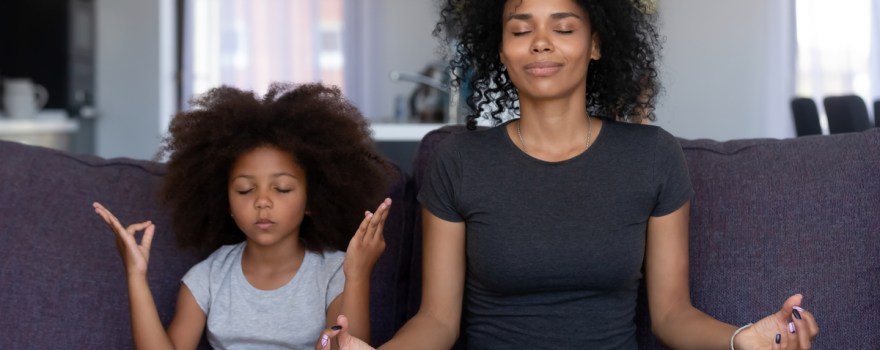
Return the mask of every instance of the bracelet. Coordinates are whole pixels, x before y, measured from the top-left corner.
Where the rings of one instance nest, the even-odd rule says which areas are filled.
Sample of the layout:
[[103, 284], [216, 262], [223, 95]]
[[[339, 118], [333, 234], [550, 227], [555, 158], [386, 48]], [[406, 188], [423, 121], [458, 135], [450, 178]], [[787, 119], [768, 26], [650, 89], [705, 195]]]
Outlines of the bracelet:
[[735, 331], [732, 335], [730, 339], [730, 344], [731, 350], [735, 350], [734, 345], [734, 338], [741, 332], [747, 328], [753, 325], [752, 323], [748, 323], [748, 324], [742, 326]]

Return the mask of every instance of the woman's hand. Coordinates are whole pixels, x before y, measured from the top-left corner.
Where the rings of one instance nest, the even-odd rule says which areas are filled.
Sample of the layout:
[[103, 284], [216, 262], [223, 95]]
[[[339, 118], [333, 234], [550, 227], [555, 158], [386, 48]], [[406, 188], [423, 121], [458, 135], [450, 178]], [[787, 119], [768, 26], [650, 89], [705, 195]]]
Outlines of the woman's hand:
[[344, 261], [343, 270], [347, 281], [360, 282], [369, 280], [374, 265], [384, 250], [385, 244], [383, 233], [384, 223], [388, 215], [391, 203], [391, 198], [386, 198], [379, 206], [374, 213], [366, 212], [365, 217], [351, 240], [346, 251], [346, 256]]
[[361, 340], [353, 336], [348, 333], [348, 319], [343, 315], [339, 315], [337, 318], [337, 325], [324, 330], [316, 343], [315, 350], [330, 350], [332, 345], [339, 345], [333, 348], [340, 350], [376, 350]]
[[736, 350], [756, 349], [810, 349], [812, 341], [820, 330], [813, 314], [799, 307], [802, 301], [802, 295], [797, 294], [788, 298], [781, 309], [777, 312], [762, 319], [740, 333], [734, 340]]
[[[149, 259], [149, 252], [154, 234], [155, 226], [149, 221], [133, 224], [125, 228], [111, 212], [96, 201], [93, 205], [95, 210], [116, 235], [116, 245], [129, 276], [136, 275], [141, 275], [145, 276]], [[145, 231], [139, 245], [137, 242], [135, 236], [138, 231]]]

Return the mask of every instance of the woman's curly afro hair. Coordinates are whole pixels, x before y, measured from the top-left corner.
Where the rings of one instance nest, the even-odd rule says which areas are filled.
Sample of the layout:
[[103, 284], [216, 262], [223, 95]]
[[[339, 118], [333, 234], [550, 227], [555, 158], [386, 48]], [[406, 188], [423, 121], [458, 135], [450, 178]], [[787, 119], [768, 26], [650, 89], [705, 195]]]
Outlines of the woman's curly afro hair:
[[365, 210], [370, 210], [380, 203], [387, 190], [389, 165], [376, 154], [367, 123], [357, 109], [345, 100], [338, 89], [315, 84], [301, 85], [273, 84], [261, 100], [254, 93], [224, 86], [212, 90], [193, 101], [194, 110], [178, 113], [171, 122], [169, 135], [164, 141], [159, 156], [168, 156], [167, 171], [160, 199], [171, 208], [172, 224], [179, 246], [213, 251], [222, 245], [242, 242], [246, 237], [231, 217], [227, 188], [232, 165], [239, 156], [258, 147], [271, 147], [287, 152], [307, 174], [307, 206], [310, 212], [303, 220], [299, 235], [304, 247], [310, 251], [343, 250], [361, 222]]
[[[585, 98], [588, 113], [593, 116], [614, 120], [638, 122], [645, 118], [654, 120], [653, 108], [659, 89], [657, 62], [661, 44], [655, 27], [656, 18], [650, 5], [642, 0], [576, 0], [577, 4], [588, 13], [593, 31], [599, 34], [602, 58], [591, 62], [588, 72], [588, 86]], [[503, 11], [506, 0], [444, 0], [441, 5], [440, 19], [433, 32], [450, 50], [450, 64], [457, 77], [452, 84], [460, 85], [465, 80], [473, 94], [468, 97], [468, 105], [474, 111], [467, 119], [468, 128], [474, 129], [481, 110], [494, 104], [498, 108], [487, 108], [495, 124], [502, 121], [500, 114], [506, 109], [515, 109], [517, 98], [516, 89], [501, 64], [499, 50], [502, 41]]]

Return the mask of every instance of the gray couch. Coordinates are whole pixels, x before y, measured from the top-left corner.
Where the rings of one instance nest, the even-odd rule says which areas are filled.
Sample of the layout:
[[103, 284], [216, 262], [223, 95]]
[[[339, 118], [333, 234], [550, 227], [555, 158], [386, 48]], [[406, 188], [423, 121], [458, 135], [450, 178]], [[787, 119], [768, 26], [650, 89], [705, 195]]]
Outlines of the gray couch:
[[[880, 162], [880, 128], [859, 133], [780, 140], [739, 140], [721, 143], [707, 140], [682, 140], [696, 193], [691, 212], [691, 284], [694, 303], [717, 318], [737, 325], [752, 321], [777, 308], [790, 293], [801, 292], [807, 296], [804, 306], [817, 314], [822, 328], [815, 349], [880, 349]], [[91, 210], [91, 201], [101, 201], [125, 222], [151, 219], [157, 226], [148, 276], [163, 322], [171, 320], [180, 277], [202, 256], [175, 248], [167, 211], [156, 202], [156, 193], [164, 172], [164, 165], [148, 161], [80, 156], [47, 149], [0, 141], [0, 338], [0, 349], [40, 349], [73, 348], [121, 349], [131, 347], [129, 315], [124, 271], [116, 252], [113, 236]], [[461, 127], [445, 127], [428, 134], [419, 148], [412, 177], [400, 176], [389, 192], [395, 203], [385, 231], [388, 246], [374, 273], [371, 300], [374, 342], [384, 342], [416, 310], [420, 289], [421, 252], [418, 207], [413, 197], [434, 144], [452, 132], [461, 132]], [[640, 303], [639, 323], [640, 343], [644, 349], [661, 348], [650, 334], [644, 303]]]

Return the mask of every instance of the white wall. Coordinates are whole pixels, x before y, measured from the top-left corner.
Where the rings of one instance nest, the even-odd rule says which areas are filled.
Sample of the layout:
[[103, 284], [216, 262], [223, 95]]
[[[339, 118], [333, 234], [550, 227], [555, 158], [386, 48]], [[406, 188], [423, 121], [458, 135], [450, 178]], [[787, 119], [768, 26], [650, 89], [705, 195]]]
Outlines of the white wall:
[[[357, 40], [359, 56], [346, 58], [348, 66], [353, 60], [362, 65], [358, 82], [351, 82], [359, 85], [360, 95], [351, 97], [366, 116], [374, 120], [390, 119], [394, 114], [394, 96], [401, 95], [407, 98], [416, 87], [414, 83], [402, 81], [390, 81], [389, 74], [394, 70], [418, 73], [431, 62], [441, 59], [436, 52], [440, 42], [431, 34], [439, 16], [433, 0], [373, 0], [367, 5], [360, 0], [352, 0], [361, 3], [353, 6], [358, 12], [365, 30], [346, 38]], [[348, 75], [347, 78], [356, 78]]]
[[774, 17], [782, 15], [768, 5], [765, 0], [711, 1], [693, 0], [659, 0], [662, 22], [660, 31], [666, 40], [663, 52], [661, 80], [665, 86], [665, 93], [660, 99], [657, 110], [658, 124], [677, 136], [688, 138], [709, 138], [719, 140], [764, 137], [793, 137], [793, 123], [787, 107], [791, 95], [786, 91], [790, 85], [767, 77], [781, 76], [779, 70], [794, 69], [788, 62], [771, 59], [780, 55], [774, 50], [781, 50], [775, 25], [784, 19]]
[[96, 0], [96, 99], [97, 111], [95, 150], [98, 155], [104, 157], [126, 157], [142, 159], [152, 158], [158, 148], [160, 140], [160, 119], [171, 112], [169, 108], [174, 96], [172, 77], [168, 66], [173, 63], [173, 35], [168, 32], [167, 20], [173, 20], [173, 0], [144, 1], [140, 0]]

